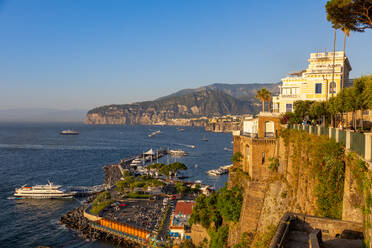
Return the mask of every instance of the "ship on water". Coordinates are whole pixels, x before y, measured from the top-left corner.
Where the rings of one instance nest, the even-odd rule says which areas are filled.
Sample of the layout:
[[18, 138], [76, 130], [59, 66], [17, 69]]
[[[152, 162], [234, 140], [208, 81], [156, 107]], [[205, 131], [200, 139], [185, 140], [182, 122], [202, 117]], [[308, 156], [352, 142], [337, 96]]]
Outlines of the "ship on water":
[[159, 130], [157, 131], [155, 131], [148, 135], [149, 139], [150, 138], [156, 135], [161, 133], [161, 131]]
[[78, 131], [69, 129], [67, 130], [63, 130], [59, 133], [62, 135], [77, 135], [80, 133]]
[[71, 198], [77, 194], [77, 192], [75, 191], [68, 191], [64, 189], [63, 189], [61, 185], [55, 185], [51, 182], [48, 179], [48, 184], [44, 185], [40, 185], [30, 186], [25, 185], [20, 188], [15, 189], [14, 197], [19, 198], [26, 198], [47, 199]]

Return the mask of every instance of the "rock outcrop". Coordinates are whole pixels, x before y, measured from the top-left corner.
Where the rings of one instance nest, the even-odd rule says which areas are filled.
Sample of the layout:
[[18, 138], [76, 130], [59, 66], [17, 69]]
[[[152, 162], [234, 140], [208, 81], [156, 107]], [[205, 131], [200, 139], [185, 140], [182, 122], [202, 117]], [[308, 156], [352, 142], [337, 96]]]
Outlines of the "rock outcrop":
[[168, 125], [173, 123], [177, 123], [176, 119], [184, 119], [185, 125], [194, 126], [205, 125], [205, 120], [193, 120], [193, 118], [207, 117], [227, 115], [247, 114], [256, 112], [257, 108], [252, 102], [238, 99], [230, 95], [218, 90], [206, 89], [184, 95], [164, 98], [159, 100], [136, 103], [132, 104], [114, 105], [103, 106], [90, 110], [87, 114], [85, 120], [85, 124], [106, 124], [129, 125], [152, 125], [161, 124]]

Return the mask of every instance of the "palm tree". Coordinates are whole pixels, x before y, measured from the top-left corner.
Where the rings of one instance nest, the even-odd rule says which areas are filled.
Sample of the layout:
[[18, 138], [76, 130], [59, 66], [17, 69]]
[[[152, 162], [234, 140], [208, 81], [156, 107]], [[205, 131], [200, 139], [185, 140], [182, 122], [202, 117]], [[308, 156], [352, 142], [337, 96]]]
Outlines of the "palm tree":
[[[271, 102], [271, 95], [270, 91], [269, 91], [265, 88], [260, 88], [262, 89], [258, 90], [255, 97], [261, 101], [262, 103], [262, 112], [265, 112], [265, 101], [267, 101]], [[270, 110], [270, 107], [269, 108]]]
[[[343, 25], [342, 30], [344, 33], [344, 43], [343, 48], [344, 56], [344, 60], [343, 62], [345, 63], [346, 55], [345, 57], [346, 40], [348, 36], [349, 38], [350, 30], [350, 29], [345, 26], [344, 27]], [[343, 70], [342, 81], [341, 88], [345, 87], [344, 86], [345, 70], [345, 64], [344, 65]]]
[[[333, 91], [334, 93], [333, 85], [334, 87], [334, 82], [335, 66], [335, 52], [336, 36], [336, 32], [337, 28], [334, 28], [334, 32], [333, 47], [333, 55], [332, 72], [332, 78], [330, 90], [331, 90], [331, 97], [333, 97], [334, 96]], [[327, 91], [329, 91], [328, 88]]]

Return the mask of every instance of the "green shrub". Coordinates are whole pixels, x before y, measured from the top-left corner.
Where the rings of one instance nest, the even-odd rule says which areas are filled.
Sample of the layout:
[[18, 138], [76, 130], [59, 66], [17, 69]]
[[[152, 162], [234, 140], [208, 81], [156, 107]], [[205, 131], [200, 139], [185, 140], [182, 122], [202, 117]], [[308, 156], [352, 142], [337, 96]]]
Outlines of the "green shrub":
[[229, 229], [230, 228], [226, 225], [219, 227], [218, 230], [216, 232], [209, 230], [209, 232], [208, 233], [211, 239], [210, 240], [209, 248], [220, 248], [227, 247], [228, 233]]
[[276, 226], [272, 225], [270, 225], [266, 230], [264, 233], [257, 235], [254, 242], [252, 246], [254, 248], [265, 248], [269, 247], [271, 241], [275, 234], [276, 230]]
[[93, 214], [97, 215], [105, 208], [110, 205], [115, 201], [111, 200], [111, 196], [109, 192], [107, 191], [103, 191], [105, 192], [100, 193], [92, 203], [92, 205], [90, 211]]

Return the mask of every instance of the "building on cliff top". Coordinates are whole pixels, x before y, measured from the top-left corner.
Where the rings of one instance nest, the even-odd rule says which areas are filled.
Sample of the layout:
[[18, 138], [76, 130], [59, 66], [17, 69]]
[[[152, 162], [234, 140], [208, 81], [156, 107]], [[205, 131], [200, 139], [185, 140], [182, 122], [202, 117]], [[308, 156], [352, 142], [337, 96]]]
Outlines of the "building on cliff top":
[[252, 179], [261, 179], [265, 178], [270, 174], [269, 171], [270, 158], [274, 157], [276, 150], [276, 139], [278, 131], [281, 127], [280, 122], [280, 115], [277, 113], [261, 112], [257, 118], [246, 118], [243, 122], [243, 127], [241, 131], [233, 131], [233, 141], [234, 145], [233, 150], [234, 154], [238, 152], [241, 153], [242, 157], [241, 162], [234, 162], [234, 166], [241, 166], [243, 171], [249, 174]]
[[348, 60], [343, 51], [334, 52], [323, 53], [325, 52], [310, 53], [309, 64], [308, 68], [299, 72], [291, 73], [286, 77], [282, 79], [282, 84], [280, 87], [280, 95], [276, 97], [273, 97], [273, 111], [281, 113], [293, 111], [293, 104], [295, 101], [302, 100], [323, 101], [339, 93], [342, 88], [351, 86], [352, 82], [349, 78], [349, 73], [352, 69]]
[[193, 207], [195, 206], [195, 202], [193, 201], [187, 201], [181, 200], [177, 202], [174, 212], [172, 213], [170, 226], [169, 227], [169, 234], [172, 238], [179, 239], [190, 239], [190, 235], [191, 229], [188, 224], [188, 221], [191, 215]]

